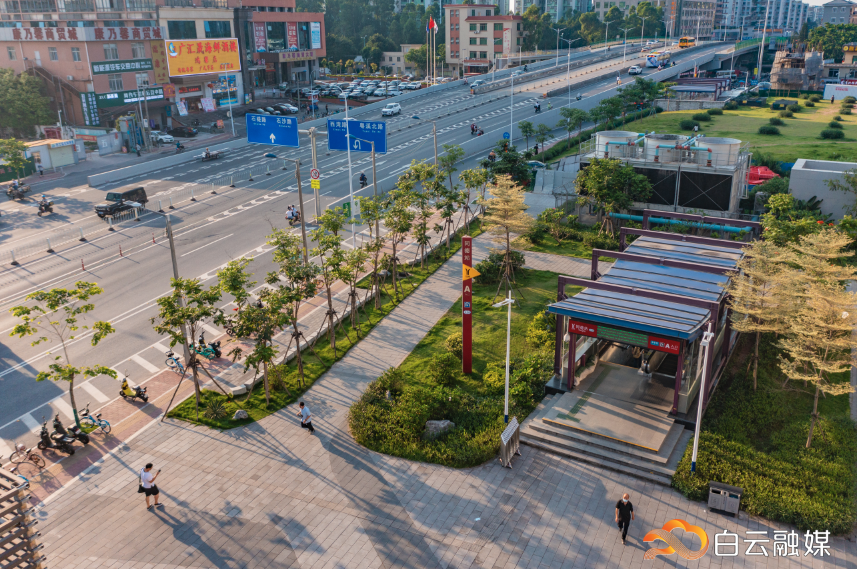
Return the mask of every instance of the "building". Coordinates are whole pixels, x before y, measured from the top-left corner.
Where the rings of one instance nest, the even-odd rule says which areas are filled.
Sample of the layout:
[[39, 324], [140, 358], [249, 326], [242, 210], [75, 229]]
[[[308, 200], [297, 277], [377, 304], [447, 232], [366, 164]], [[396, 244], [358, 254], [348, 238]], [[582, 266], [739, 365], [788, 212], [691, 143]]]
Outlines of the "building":
[[857, 85], [857, 43], [846, 43], [843, 47], [843, 55], [842, 62], [838, 63], [832, 61], [824, 63], [821, 75], [824, 83], [851, 85]]
[[857, 167], [857, 163], [806, 159], [798, 159], [791, 171], [789, 181], [789, 192], [794, 198], [807, 201], [815, 198], [819, 200], [819, 206], [822, 213], [830, 215], [833, 219], [840, 220], [848, 213], [854, 202], [852, 194], [833, 190], [828, 186], [828, 181], [834, 180], [847, 184], [845, 176]]
[[522, 17], [513, 15], [497, 15], [499, 8], [495, 5], [482, 5], [450, 4], [444, 6], [445, 14], [444, 23], [446, 27], [446, 62], [455, 76], [488, 72], [492, 67], [495, 58], [517, 52], [521, 47], [523, 34]]
[[[768, 30], [767, 35], [774, 33], [782, 35], [798, 32], [809, 17], [812, 7], [798, 0], [771, 0], [769, 9], [767, 1], [760, 0], [755, 2], [744, 0], [724, 0], [718, 3], [715, 19], [715, 37], [719, 39], [735, 40], [741, 38], [761, 37], [763, 28]], [[766, 11], [768, 15], [766, 24], [764, 24]]]
[[821, 89], [823, 65], [822, 53], [816, 51], [794, 52], [787, 50], [781, 50], [776, 52], [771, 72], [770, 80], [773, 89], [783, 91], [812, 91]]
[[712, 38], [714, 27], [716, 4], [715, 0], [679, 0], [678, 5], [677, 16], [673, 22], [672, 37], [682, 37], [686, 36], [693, 37], [699, 40], [708, 40]]
[[850, 22], [851, 13], [854, 3], [848, 0], [833, 0], [822, 5], [823, 13], [819, 24], [845, 24]]
[[426, 44], [402, 44], [400, 51], [390, 52], [382, 52], [381, 67], [389, 70], [388, 72], [396, 75], [411, 74], [415, 74], [417, 70], [413, 63], [406, 61], [405, 55], [411, 50], [419, 48]]
[[821, 22], [823, 18], [823, 13], [824, 11], [823, 6], [819, 5], [820, 6], [809, 6], [807, 19], [817, 23]]

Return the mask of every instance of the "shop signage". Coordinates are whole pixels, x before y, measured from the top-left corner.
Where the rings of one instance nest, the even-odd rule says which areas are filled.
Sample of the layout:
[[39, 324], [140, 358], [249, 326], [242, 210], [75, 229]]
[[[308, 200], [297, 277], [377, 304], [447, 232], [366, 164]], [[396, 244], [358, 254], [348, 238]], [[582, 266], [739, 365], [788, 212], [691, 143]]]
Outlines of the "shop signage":
[[99, 126], [100, 122], [96, 93], [92, 92], [82, 92], [80, 97], [84, 121], [84, 124], [92, 126]]
[[644, 347], [654, 350], [677, 354], [680, 350], [680, 341], [673, 339], [667, 339], [610, 327], [570, 320], [568, 326], [569, 333], [608, 340], [620, 343]]
[[166, 83], [161, 86], [163, 90], [165, 98], [171, 98], [176, 96], [176, 90], [175, 85], [170, 83]]
[[93, 135], [76, 135], [77, 139], [79, 140], [93, 142], [97, 142], [97, 137]]
[[841, 79], [839, 84], [846, 85], [857, 85], [857, 79]]
[[472, 373], [472, 291], [473, 283], [472, 274], [473, 270], [472, 245], [472, 237], [468, 236], [462, 236], [462, 262], [463, 268], [462, 291], [462, 373]]
[[[155, 83], [162, 84], [169, 83], [169, 73], [164, 41], [150, 41], [150, 47], [155, 78]], [[175, 95], [167, 95], [171, 96]]]
[[64, 140], [62, 141], [50, 144], [48, 147], [52, 149], [75, 145], [74, 144], [74, 140]]
[[201, 102], [204, 112], [214, 112], [215, 108], [214, 98], [202, 98]]
[[200, 86], [187, 86], [183, 87], [179, 87], [178, 92], [180, 94], [187, 94], [201, 92], [203, 88]]
[[253, 22], [255, 49], [256, 52], [267, 52], [267, 47], [266, 26], [265, 22]]
[[321, 49], [321, 39], [320, 22], [310, 22], [311, 40], [311, 47], [314, 49]]
[[292, 22], [287, 22], [287, 48], [290, 50], [295, 50], [299, 49], [298, 41], [297, 28], [297, 24]]
[[171, 77], [195, 75], [211, 73], [220, 73], [231, 70], [240, 70], [240, 53], [237, 39], [231, 38], [220, 40], [167, 40], [166, 47], [169, 74]]
[[159, 26], [147, 26], [143, 27], [44, 27], [0, 28], [0, 41], [50, 41], [54, 42], [73, 41], [152, 40], [163, 40], [166, 36], [164, 28]]
[[315, 52], [310, 50], [305, 51], [286, 51], [278, 53], [280, 62], [291, 61], [298, 61], [311, 60], [315, 59]]
[[152, 59], [138, 59], [134, 60], [121, 60], [111, 61], [93, 62], [91, 66], [93, 75], [114, 73], [148, 71], [153, 69]]
[[185, 101], [178, 101], [176, 104], [180, 116], [187, 116], [188, 113], [187, 104]]
[[121, 106], [143, 100], [158, 100], [164, 98], [164, 93], [161, 87], [150, 88], [146, 89], [116, 92], [100, 94], [95, 94], [98, 108]]

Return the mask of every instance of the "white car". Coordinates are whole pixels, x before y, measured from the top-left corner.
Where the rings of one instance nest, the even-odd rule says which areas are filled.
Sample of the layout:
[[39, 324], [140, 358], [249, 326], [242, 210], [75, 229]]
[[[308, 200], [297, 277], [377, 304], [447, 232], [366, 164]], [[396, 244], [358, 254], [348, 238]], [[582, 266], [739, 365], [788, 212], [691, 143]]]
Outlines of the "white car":
[[173, 143], [174, 139], [172, 135], [166, 134], [165, 132], [154, 130], [156, 131], [151, 131], [151, 137], [152, 141], [159, 143]]
[[630, 67], [629, 66], [628, 73], [630, 75], [637, 75], [642, 74], [643, 70], [640, 66], [635, 65]]
[[395, 87], [390, 87], [387, 91], [388, 96], [398, 96], [402, 94], [402, 92]]
[[401, 108], [400, 104], [396, 103], [389, 103], [381, 110], [382, 116], [390, 116], [401, 113]]
[[478, 79], [478, 80], [473, 81], [473, 83], [471, 83], [471, 87], [473, 88], [481, 86], [481, 85], [485, 84], [485, 80]]

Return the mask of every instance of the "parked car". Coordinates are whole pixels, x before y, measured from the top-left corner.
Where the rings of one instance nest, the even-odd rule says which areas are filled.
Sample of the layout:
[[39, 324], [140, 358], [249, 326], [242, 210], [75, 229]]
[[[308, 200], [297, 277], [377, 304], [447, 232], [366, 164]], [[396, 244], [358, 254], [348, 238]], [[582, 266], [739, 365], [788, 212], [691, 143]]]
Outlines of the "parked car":
[[394, 87], [387, 90], [387, 95], [390, 96], [399, 96], [403, 93], [395, 87]]
[[165, 132], [156, 130], [151, 132], [151, 138], [153, 142], [160, 143], [174, 143], [174, 138], [170, 135]]
[[385, 97], [387, 96], [387, 92], [385, 88], [378, 88], [373, 92], [372, 96], [377, 97]]
[[145, 205], [148, 200], [144, 187], [138, 187], [129, 190], [117, 192], [108, 192], [105, 198], [105, 202], [100, 203], [95, 206], [95, 212], [101, 218], [110, 215], [111, 216], [126, 210]]
[[401, 113], [401, 107], [399, 103], [388, 103], [381, 111], [382, 116], [392, 116]]
[[422, 84], [418, 81], [415, 81], [410, 83], [411, 89], [416, 90], [422, 88]]
[[629, 66], [628, 73], [630, 75], [637, 75], [642, 74], [643, 70], [640, 66], [635, 65], [630, 67]]
[[272, 107], [267, 107], [266, 106], [265, 111], [272, 115], [280, 115], [281, 111]]
[[166, 133], [174, 137], [179, 137], [190, 138], [194, 137], [198, 134], [198, 130], [194, 128], [184, 126], [180, 126], [169, 130]]
[[298, 108], [292, 105], [282, 103], [284, 104], [278, 104], [274, 106], [282, 111], [280, 112], [286, 113], [295, 114], [299, 112]]

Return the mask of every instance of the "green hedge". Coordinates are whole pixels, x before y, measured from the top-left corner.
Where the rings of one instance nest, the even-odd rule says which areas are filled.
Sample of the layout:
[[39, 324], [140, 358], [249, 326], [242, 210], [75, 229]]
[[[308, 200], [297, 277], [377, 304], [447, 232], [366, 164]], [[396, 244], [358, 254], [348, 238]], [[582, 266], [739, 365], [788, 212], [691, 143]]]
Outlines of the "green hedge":
[[821, 131], [820, 136], [823, 139], [840, 139], [844, 138], [844, 134], [843, 130], [836, 129], [832, 128], [828, 128]]
[[723, 110], [719, 108], [712, 108], [705, 111], [710, 115], [723, 115]]
[[778, 117], [785, 118], [792, 118], [793, 116], [793, 112], [789, 110], [783, 110], [778, 113]]
[[777, 127], [769, 125], [763, 125], [758, 128], [758, 134], [767, 135], [778, 135], [781, 133]]
[[801, 106], [798, 104], [787, 105], [787, 110], [792, 112], [795, 113], [799, 113], [801, 110]]
[[711, 121], [712, 119], [710, 114], [706, 112], [702, 113], [699, 113], [693, 114], [691, 118], [695, 121], [706, 122]]
[[688, 131], [693, 130], [695, 126], [697, 128], [701, 126], [699, 122], [694, 120], [686, 119], [681, 121], [680, 121], [679, 125], [682, 130], [686, 130]]
[[777, 126], [783, 126], [786, 124], [782, 119], [774, 117], [769, 119], [769, 123], [772, 125]]
[[835, 120], [828, 123], [828, 127], [832, 129], [842, 129], [844, 128], [842, 124], [840, 123]]

